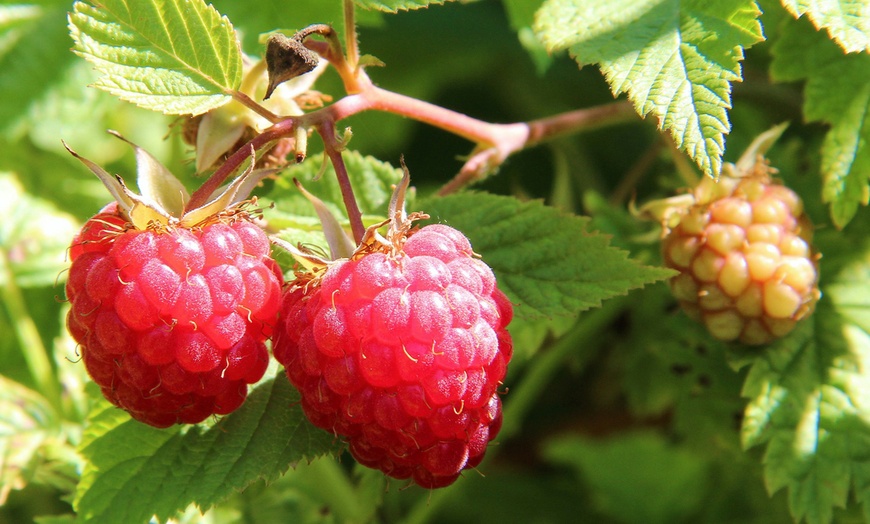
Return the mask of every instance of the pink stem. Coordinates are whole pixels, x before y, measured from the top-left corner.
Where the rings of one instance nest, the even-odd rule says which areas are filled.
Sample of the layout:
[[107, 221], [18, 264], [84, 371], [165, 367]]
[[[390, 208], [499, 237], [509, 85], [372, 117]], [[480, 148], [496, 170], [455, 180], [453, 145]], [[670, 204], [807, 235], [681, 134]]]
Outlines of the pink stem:
[[185, 211], [195, 209], [207, 203], [209, 197], [224, 183], [225, 179], [249, 158], [252, 149], [257, 152], [266, 147], [268, 143], [293, 133], [294, 120], [288, 118], [274, 125], [255, 137], [237, 150], [210, 176], [208, 180], [194, 192], [186, 206]]
[[618, 102], [605, 105], [575, 110], [545, 118], [531, 121], [527, 124], [529, 128], [529, 137], [524, 146], [528, 147], [559, 136], [576, 132], [580, 130], [589, 130], [600, 126], [623, 122], [636, 121], [638, 116], [630, 102]]
[[354, 195], [353, 189], [341, 151], [343, 147], [336, 138], [334, 121], [327, 120], [321, 123], [317, 128], [325, 144], [325, 150], [333, 165], [347, 212], [355, 242], [359, 245], [365, 233], [365, 229], [362, 219], [362, 215]]
[[[343, 119], [368, 110], [378, 110], [412, 118], [452, 133], [478, 144], [480, 150], [455, 178], [442, 189], [441, 194], [455, 191], [479, 178], [486, 165], [500, 163], [515, 152], [560, 135], [636, 118], [636, 114], [630, 104], [623, 102], [573, 111], [525, 123], [498, 124], [485, 122], [439, 106], [380, 88], [372, 84], [361, 69], [356, 78], [357, 93], [348, 95], [329, 106], [297, 117], [288, 117], [278, 122], [231, 155], [223, 165], [194, 193], [186, 208], [191, 209], [203, 205], [208, 197], [248, 158], [252, 147], [258, 152], [272, 141], [291, 135], [297, 127], [317, 129], [324, 141], [326, 151], [335, 167], [355, 238], [359, 240], [364, 230], [359, 209], [355, 199], [340, 152], [341, 147], [335, 137], [335, 124]], [[327, 45], [310, 40], [306, 45], [325, 53]]]

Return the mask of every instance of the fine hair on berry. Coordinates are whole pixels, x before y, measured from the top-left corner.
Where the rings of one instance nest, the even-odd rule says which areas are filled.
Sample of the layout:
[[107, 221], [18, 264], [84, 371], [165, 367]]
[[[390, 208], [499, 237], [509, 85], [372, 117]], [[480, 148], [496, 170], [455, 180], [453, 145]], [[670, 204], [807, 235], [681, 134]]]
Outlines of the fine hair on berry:
[[390, 249], [363, 250], [350, 258], [333, 262], [317, 276], [302, 275], [285, 293], [273, 344], [274, 357], [285, 366], [287, 376], [301, 394], [303, 410], [313, 424], [345, 439], [355, 460], [397, 479], [411, 479], [421, 487], [434, 488], [451, 485], [465, 469], [476, 467], [501, 427], [501, 403], [499, 390], [512, 354], [512, 342], [506, 328], [512, 317], [512, 305], [497, 287], [493, 271], [473, 253], [469, 242], [460, 231], [438, 223], [413, 230]]
[[135, 419], [159, 428], [179, 423], [198, 423], [212, 415], [226, 415], [240, 406], [247, 396], [248, 385], [259, 381], [268, 366], [268, 354], [264, 341], [271, 335], [280, 302], [282, 273], [270, 256], [270, 243], [264, 232], [241, 211], [194, 227], [165, 227], [140, 230], [130, 225], [114, 203], [90, 219], [70, 245], [72, 263], [65, 291], [72, 306], [66, 320], [73, 338], [77, 341], [88, 372], [110, 402], [130, 413]]

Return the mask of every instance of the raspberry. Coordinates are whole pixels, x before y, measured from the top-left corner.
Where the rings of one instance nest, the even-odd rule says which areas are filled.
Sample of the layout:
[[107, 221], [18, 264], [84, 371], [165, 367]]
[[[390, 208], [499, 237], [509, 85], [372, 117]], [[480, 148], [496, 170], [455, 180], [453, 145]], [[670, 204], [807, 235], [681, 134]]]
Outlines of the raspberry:
[[361, 463], [399, 479], [409, 479], [426, 488], [444, 487], [455, 481], [464, 469], [476, 467], [501, 426], [501, 402], [497, 392], [512, 354], [512, 342], [506, 328], [512, 317], [512, 306], [496, 285], [491, 268], [473, 256], [470, 243], [458, 230], [442, 225], [431, 225], [393, 239], [389, 249], [366, 248], [352, 258], [331, 263], [322, 275], [301, 277], [285, 293], [273, 344], [274, 354], [301, 395], [303, 409], [313, 424], [348, 440], [350, 453]]
[[214, 414], [228, 414], [240, 406], [247, 396], [247, 385], [258, 381], [267, 369], [268, 353], [264, 343], [273, 328], [280, 303], [282, 272], [270, 257], [270, 243], [264, 232], [242, 212], [190, 228], [184, 226], [138, 229], [130, 224], [113, 203], [86, 223], [69, 248], [72, 261], [66, 292], [72, 306], [67, 319], [70, 332], [80, 345], [86, 369], [110, 402], [128, 412], [136, 419], [156, 427], [167, 427], [177, 423], [197, 423]]
[[746, 344], [766, 344], [789, 333], [799, 321], [811, 313], [820, 295], [817, 287], [818, 275], [814, 255], [810, 246], [811, 224], [804, 213], [801, 200], [794, 192], [769, 176], [772, 170], [761, 160], [746, 176], [735, 178], [723, 175], [718, 183], [706, 178], [694, 192], [695, 203], [682, 214], [678, 224], [669, 231], [663, 241], [663, 254], [666, 265], [681, 272], [669, 282], [673, 293], [689, 316], [701, 321], [715, 338], [727, 341], [738, 340]]

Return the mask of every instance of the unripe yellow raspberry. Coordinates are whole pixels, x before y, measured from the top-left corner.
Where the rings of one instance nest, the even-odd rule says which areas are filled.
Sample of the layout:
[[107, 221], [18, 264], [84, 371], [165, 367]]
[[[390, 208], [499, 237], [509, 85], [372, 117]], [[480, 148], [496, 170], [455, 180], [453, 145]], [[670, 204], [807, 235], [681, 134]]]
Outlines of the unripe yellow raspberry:
[[789, 333], [799, 321], [811, 313], [819, 297], [817, 259], [810, 246], [812, 227], [798, 195], [770, 176], [773, 170], [760, 158], [754, 168], [735, 177], [725, 174], [717, 181], [705, 178], [693, 192], [693, 204], [677, 213], [678, 221], [671, 214], [663, 241], [663, 255], [666, 265], [681, 272], [668, 283], [686, 313], [702, 322], [714, 337], [727, 341], [737, 340], [747, 344], [766, 344]]

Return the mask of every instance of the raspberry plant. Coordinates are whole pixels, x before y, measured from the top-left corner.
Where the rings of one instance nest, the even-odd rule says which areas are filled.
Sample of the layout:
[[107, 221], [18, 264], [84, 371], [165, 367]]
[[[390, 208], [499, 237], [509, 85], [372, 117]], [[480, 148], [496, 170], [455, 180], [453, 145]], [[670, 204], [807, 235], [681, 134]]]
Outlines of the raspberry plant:
[[[511, 0], [470, 2], [412, 0], [214, 0], [49, 1], [0, 5], [0, 333], [0, 520], [54, 522], [236, 522], [315, 521], [372, 522], [583, 520], [628, 522], [701, 521], [827, 522], [870, 520], [870, 443], [867, 202], [870, 17], [864, 2]], [[701, 226], [641, 219], [691, 196], [685, 216], [709, 219]], [[747, 204], [758, 217], [737, 233], [727, 208]], [[762, 261], [746, 284], [739, 261]], [[123, 250], [136, 238], [156, 249]], [[762, 298], [747, 305], [744, 284]]]

